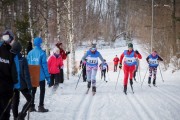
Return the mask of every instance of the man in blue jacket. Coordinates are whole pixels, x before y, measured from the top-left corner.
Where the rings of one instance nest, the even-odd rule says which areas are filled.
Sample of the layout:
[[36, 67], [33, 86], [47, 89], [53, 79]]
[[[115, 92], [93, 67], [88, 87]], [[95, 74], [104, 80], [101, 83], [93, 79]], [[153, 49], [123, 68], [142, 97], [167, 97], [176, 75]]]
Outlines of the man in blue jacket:
[[[40, 67], [40, 84], [39, 82], [40, 88], [40, 100], [38, 110], [40, 112], [48, 112], [49, 110], [44, 108], [44, 104], [45, 88], [45, 79], [47, 80], [47, 84], [51, 83], [50, 82], [50, 73], [49, 75], [48, 70], [46, 56], [45, 50], [44, 52], [41, 48], [42, 40], [42, 38], [38, 37], [37, 36], [34, 40], [34, 45], [35, 47], [29, 52], [27, 58], [29, 66], [30, 65], [39, 65]], [[33, 98], [32, 103], [30, 109], [31, 113], [33, 111], [36, 111], [34, 102], [35, 96], [35, 95], [37, 88], [35, 87], [33, 87], [32, 92]]]
[[[12, 101], [12, 110], [14, 118], [14, 120], [24, 120], [25, 117], [30, 106], [31, 100], [32, 99], [30, 91], [32, 88], [30, 77], [29, 69], [28, 68], [28, 64], [26, 58], [22, 56], [22, 54], [20, 53], [22, 49], [20, 42], [16, 41], [14, 41], [12, 45], [11, 52], [12, 53], [14, 53], [16, 55], [14, 59], [15, 61], [18, 74], [18, 84], [17, 82], [14, 86], [14, 97]], [[26, 102], [23, 107], [21, 112], [19, 114], [18, 110], [20, 98], [20, 92], [22, 93], [26, 100]]]

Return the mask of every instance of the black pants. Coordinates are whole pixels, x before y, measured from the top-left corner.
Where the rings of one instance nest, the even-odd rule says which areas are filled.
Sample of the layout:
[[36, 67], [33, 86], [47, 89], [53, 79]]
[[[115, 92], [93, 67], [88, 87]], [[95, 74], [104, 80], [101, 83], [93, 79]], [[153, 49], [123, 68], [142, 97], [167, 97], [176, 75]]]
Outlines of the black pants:
[[117, 65], [114, 65], [114, 72], [117, 72]]
[[104, 81], [106, 78], [106, 70], [107, 69], [101, 71], [101, 80], [104, 75]]
[[12, 110], [14, 118], [17, 118], [18, 116], [18, 109], [20, 98], [20, 92], [22, 93], [26, 100], [26, 102], [23, 107], [21, 113], [24, 113], [22, 114], [26, 113], [30, 106], [32, 97], [31, 96], [28, 90], [28, 89], [21, 90], [21, 91], [15, 89], [14, 91], [15, 93], [14, 98], [12, 102]]
[[9, 101], [11, 103], [10, 101], [12, 101], [13, 97], [13, 90], [11, 91], [7, 91], [9, 92], [2, 94], [4, 95], [0, 95], [0, 118], [2, 114], [6, 107], [7, 107], [7, 108], [4, 114], [3, 115], [2, 119], [0, 120], [9, 120], [10, 116], [10, 114], [11, 104], [9, 104], [8, 106]]
[[86, 68], [83, 68], [83, 72], [82, 70], [83, 74], [83, 81], [85, 82], [87, 78], [86, 73]]
[[60, 73], [56, 73], [58, 74], [51, 74], [51, 81], [50, 86], [58, 85], [60, 82]]
[[[44, 102], [45, 92], [45, 80], [41, 81], [40, 82], [40, 97], [39, 106], [44, 106]], [[34, 87], [32, 91], [32, 96], [33, 96], [32, 100], [32, 104], [30, 105], [35, 106], [34, 102], [36, 90], [37, 90], [37, 87]]]
[[60, 83], [63, 83], [64, 81], [64, 74], [63, 69], [60, 69]]

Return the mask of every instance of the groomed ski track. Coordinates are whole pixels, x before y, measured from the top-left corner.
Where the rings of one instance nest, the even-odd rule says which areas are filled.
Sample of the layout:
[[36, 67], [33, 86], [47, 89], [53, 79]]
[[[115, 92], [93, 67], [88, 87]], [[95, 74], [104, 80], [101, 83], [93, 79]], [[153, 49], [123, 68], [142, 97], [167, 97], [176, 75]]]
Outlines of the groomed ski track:
[[[45, 103], [45, 107], [51, 111], [47, 113], [42, 113], [34, 112], [30, 113], [30, 119], [35, 120], [180, 120], [180, 115], [179, 113], [180, 109], [180, 79], [177, 78], [178, 74], [174, 74], [177, 75], [173, 77], [172, 73], [168, 71], [162, 71], [165, 82], [162, 81], [158, 68], [157, 77], [157, 87], [151, 86], [150, 88], [147, 83], [148, 72], [147, 74], [142, 87], [138, 75], [136, 78], [138, 82], [133, 82], [134, 91], [133, 95], [129, 83], [128, 84], [127, 96], [123, 92], [123, 71], [121, 71], [116, 90], [115, 91], [115, 86], [118, 74], [118, 72], [113, 73], [112, 68], [107, 75], [110, 75], [106, 78], [109, 78], [107, 83], [103, 80], [100, 79], [99, 72], [97, 74], [97, 92], [93, 97], [92, 93], [92, 89], [90, 89], [88, 94], [86, 94], [87, 87], [87, 83], [81, 79], [76, 90], [75, 91], [75, 87], [78, 77], [78, 76], [71, 77], [70, 80], [65, 80], [63, 90], [59, 87], [54, 94], [52, 92], [52, 88], [47, 88], [46, 92]], [[126, 47], [125, 47], [115, 49], [99, 50], [108, 62], [112, 62], [113, 57], [117, 54], [119, 56], [123, 51]], [[140, 48], [136, 48], [142, 53], [143, 58], [140, 62], [141, 77], [143, 80], [147, 68], [147, 64], [145, 60], [147, 54], [143, 52]], [[83, 54], [83, 50], [79, 50], [77, 53], [77, 57], [80, 59]], [[39, 93], [37, 93], [35, 103], [37, 108], [39, 101]]]

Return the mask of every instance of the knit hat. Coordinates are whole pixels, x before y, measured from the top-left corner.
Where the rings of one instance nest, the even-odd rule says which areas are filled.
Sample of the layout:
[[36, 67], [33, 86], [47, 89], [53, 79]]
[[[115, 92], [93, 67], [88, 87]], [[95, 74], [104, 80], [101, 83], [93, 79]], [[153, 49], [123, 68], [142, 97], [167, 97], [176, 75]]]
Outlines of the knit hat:
[[133, 48], [133, 44], [131, 43], [129, 43], [128, 46], [128, 48]]
[[91, 48], [96, 48], [96, 44], [92, 44]]
[[7, 30], [3, 32], [2, 36], [2, 40], [6, 42], [10, 42], [9, 43], [14, 39], [14, 35], [11, 30]]
[[19, 43], [21, 42], [15, 41], [12, 43], [11, 52], [12, 52], [16, 54], [21, 52], [22, 48], [21, 44]]
[[42, 43], [42, 38], [40, 37], [36, 37], [34, 40], [34, 46], [39, 46], [40, 47]]

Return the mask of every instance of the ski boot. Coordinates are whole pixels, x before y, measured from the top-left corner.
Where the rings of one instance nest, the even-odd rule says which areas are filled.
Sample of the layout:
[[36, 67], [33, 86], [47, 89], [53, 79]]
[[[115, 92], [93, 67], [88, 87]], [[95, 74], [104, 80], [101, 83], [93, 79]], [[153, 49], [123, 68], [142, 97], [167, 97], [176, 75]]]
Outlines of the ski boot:
[[123, 91], [127, 96], [127, 85], [124, 85], [124, 91]]
[[26, 113], [19, 113], [17, 120], [25, 120]]
[[36, 112], [38, 110], [35, 109], [35, 105], [31, 105], [30, 109], [29, 107], [29, 112]]
[[91, 82], [88, 82], [87, 87], [88, 88], [92, 87], [91, 86]]
[[92, 88], [92, 92], [96, 92], [96, 87], [94, 85]]
[[38, 112], [48, 112], [49, 110], [44, 108], [44, 106], [38, 106]]

